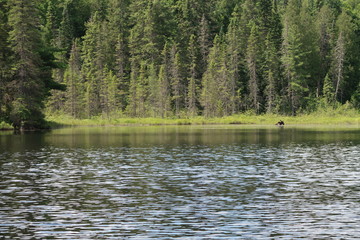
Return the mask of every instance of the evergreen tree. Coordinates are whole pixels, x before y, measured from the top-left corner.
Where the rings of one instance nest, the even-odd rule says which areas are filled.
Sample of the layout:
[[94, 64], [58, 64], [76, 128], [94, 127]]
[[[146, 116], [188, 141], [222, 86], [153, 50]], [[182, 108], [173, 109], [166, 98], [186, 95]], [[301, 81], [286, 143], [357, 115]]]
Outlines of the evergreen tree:
[[130, 32], [129, 46], [130, 48], [130, 66], [131, 70], [128, 101], [129, 101], [127, 109], [131, 116], [145, 116], [146, 114], [145, 110], [146, 96], [148, 95], [147, 82], [147, 74], [148, 76], [146, 65], [152, 64], [159, 65], [159, 55], [161, 55], [157, 48], [157, 38], [155, 28], [155, 17], [152, 4], [144, 0], [140, 1], [134, 1], [130, 6], [131, 14], [130, 18], [134, 25]]
[[[82, 67], [82, 73], [85, 78], [86, 90], [86, 103], [87, 115], [88, 117], [95, 116], [101, 113], [101, 101], [100, 92], [102, 81], [105, 78], [103, 70], [106, 64], [105, 61], [104, 51], [102, 51], [105, 46], [100, 45], [103, 39], [102, 34], [102, 23], [100, 20], [99, 16], [96, 11], [95, 13], [87, 24], [87, 29], [86, 34], [83, 38], [82, 55], [83, 62]], [[100, 46], [100, 49], [97, 47]]]
[[322, 81], [325, 77], [328, 74], [331, 62], [331, 52], [332, 44], [334, 36], [334, 27], [335, 17], [332, 11], [328, 5], [324, 5], [320, 10], [317, 17], [317, 25], [318, 39], [319, 53], [320, 61], [319, 78], [318, 76], [316, 95], [318, 97], [321, 95]]
[[282, 46], [282, 62], [284, 69], [284, 76], [287, 82], [288, 103], [292, 113], [294, 116], [299, 109], [305, 106], [306, 102], [305, 100], [309, 93], [309, 85], [317, 81], [311, 81], [311, 77], [315, 76], [314, 72], [316, 69], [317, 64], [313, 57], [317, 55], [314, 47], [316, 43], [312, 34], [314, 30], [309, 26], [310, 16], [306, 11], [306, 6], [301, 4], [301, 1], [297, 0], [289, 0], [284, 18], [283, 38], [284, 40]]
[[196, 37], [193, 33], [190, 38], [188, 53], [189, 52], [190, 63], [188, 67], [189, 77], [188, 76], [187, 102], [187, 106], [188, 114], [191, 116], [196, 116], [198, 112], [198, 89], [199, 87], [197, 71], [197, 55], [198, 57], [197, 49], [195, 43]]
[[264, 94], [266, 98], [266, 111], [271, 113], [276, 112], [276, 108], [278, 107], [277, 101], [279, 97], [278, 94], [278, 88], [279, 84], [277, 81], [280, 77], [280, 60], [277, 47], [276, 49], [276, 43], [272, 41], [274, 40], [270, 32], [266, 40], [265, 63], [265, 74], [266, 88]]
[[335, 91], [333, 85], [333, 83], [331, 79], [328, 74], [327, 74], [324, 80], [323, 93], [323, 98], [327, 106], [328, 105], [334, 105], [335, 101]]
[[5, 2], [0, 1], [0, 121], [3, 121], [5, 119], [6, 105], [7, 86], [10, 79], [10, 58], [11, 54], [7, 39], [8, 39], [8, 30], [9, 32], [7, 21], [7, 12], [8, 14], [7, 8]]
[[40, 51], [42, 50], [40, 29], [39, 22], [39, 16], [37, 9], [38, 1], [13, 0], [9, 2], [10, 7], [9, 18], [9, 24], [11, 28], [9, 35], [9, 39], [13, 53], [14, 60], [12, 68], [13, 73], [10, 92], [12, 100], [7, 113], [9, 120], [13, 125], [15, 129], [26, 129], [44, 127], [44, 115], [42, 112], [44, 106], [43, 102], [46, 96], [46, 83], [42, 76], [44, 74], [45, 64], [41, 58]]
[[173, 44], [171, 51], [171, 80], [172, 92], [172, 96], [174, 103], [175, 113], [178, 117], [185, 101], [184, 96], [185, 96], [184, 85], [182, 75], [182, 66], [180, 58], [179, 52], [177, 52], [177, 49], [175, 44]]
[[167, 67], [165, 63], [160, 67], [160, 68], [158, 80], [158, 84], [157, 93], [156, 93], [158, 97], [157, 108], [158, 106], [157, 113], [158, 111], [160, 117], [167, 117], [169, 114], [171, 110], [171, 97], [170, 92], [171, 86], [170, 88], [169, 72], [167, 71]]
[[158, 113], [159, 111], [161, 117], [165, 117], [170, 113], [171, 109], [171, 64], [172, 66], [171, 60], [171, 56], [169, 46], [167, 42], [164, 46], [163, 53], [162, 51], [163, 59], [163, 63], [160, 67], [160, 69], [157, 80], [157, 86], [158, 86], [156, 95], [158, 96], [158, 108], [159, 106]]
[[141, 62], [140, 71], [137, 79], [136, 90], [136, 98], [134, 99], [136, 102], [137, 107], [136, 110], [136, 116], [139, 117], [146, 117], [148, 113], [147, 109], [148, 92], [148, 72], [147, 65], [145, 62]]
[[270, 22], [268, 32], [265, 41], [264, 60], [264, 73], [265, 87], [264, 96], [266, 100], [266, 112], [278, 112], [280, 106], [279, 102], [280, 98], [280, 92], [285, 86], [282, 81], [281, 70], [280, 50], [281, 46], [281, 28], [280, 17], [278, 11], [277, 2], [278, 1], [274, 0], [272, 6]]
[[199, 42], [200, 51], [201, 57], [200, 68], [200, 72], [201, 76], [205, 71], [208, 63], [208, 58], [209, 50], [211, 46], [211, 44], [208, 21], [207, 20], [204, 14], [201, 19], [200, 25]]
[[69, 66], [64, 75], [64, 80], [67, 86], [66, 93], [66, 100], [65, 107], [66, 105], [65, 111], [73, 117], [78, 118], [84, 117], [85, 112], [84, 111], [85, 104], [84, 101], [84, 92], [85, 94], [84, 84], [82, 79], [81, 68], [81, 57], [80, 44], [78, 39], [74, 41], [70, 55]]
[[110, 57], [109, 66], [116, 74], [118, 85], [118, 97], [119, 109], [124, 110], [127, 103], [127, 95], [129, 84], [128, 82], [129, 78], [128, 71], [129, 73], [129, 66], [128, 51], [127, 47], [128, 43], [128, 22], [129, 15], [127, 10], [129, 5], [128, 0], [111, 0], [109, 4], [108, 15], [108, 35], [107, 39], [110, 49], [111, 47], [114, 51], [109, 53]]
[[261, 85], [260, 81], [259, 62], [260, 54], [258, 46], [259, 46], [259, 37], [258, 26], [253, 21], [252, 23], [251, 32], [248, 41], [247, 51], [246, 58], [249, 77], [249, 99], [251, 103], [251, 107], [256, 110], [258, 114], [260, 111], [261, 100], [260, 97], [260, 85]]
[[238, 5], [234, 10], [228, 29], [226, 36], [227, 56], [227, 67], [229, 75], [229, 81], [228, 79], [230, 93], [229, 91], [230, 96], [231, 95], [229, 103], [231, 107], [231, 112], [235, 113], [237, 109], [237, 104], [240, 98], [240, 93], [244, 87], [241, 81], [240, 77], [240, 73], [241, 65], [243, 65], [241, 53], [239, 47], [241, 43], [241, 38], [240, 40], [241, 35], [240, 22], [240, 8]]
[[229, 96], [228, 91], [228, 75], [226, 66], [225, 55], [225, 50], [224, 46], [223, 41], [220, 36], [215, 36], [214, 44], [210, 51], [209, 58], [209, 64], [207, 69], [203, 77], [203, 86], [201, 99], [202, 105], [204, 108], [204, 115], [207, 117], [211, 117], [227, 115], [231, 110], [231, 106], [228, 105]]
[[138, 62], [133, 58], [131, 61], [131, 71], [129, 87], [128, 102], [127, 100], [128, 104], [126, 110], [126, 111], [128, 115], [133, 117], [137, 116], [137, 101], [136, 103], [137, 95], [137, 85], [138, 81], [139, 69]]
[[[30, 128], [40, 126], [43, 122], [43, 102], [47, 98], [47, 112], [67, 113], [77, 118], [101, 115], [111, 117], [124, 111], [129, 116], [139, 117], [152, 116], [168, 117], [173, 115], [180, 116], [185, 112], [191, 117], [201, 113], [206, 116], [223, 116], [250, 109], [258, 113], [265, 111], [296, 114], [301, 111], [308, 111], [320, 99], [319, 104], [352, 101], [357, 106], [360, 82], [360, 64], [359, 5], [356, 0], [187, 0], [179, 1], [157, 0], [103, 0], [41, 0], [30, 1], [18, 0], [0, 0], [0, 120], [5, 119], [16, 127]], [[62, 87], [59, 83], [67, 84], [66, 92], [51, 91], [49, 97], [49, 89]]]
[[[110, 107], [108, 106], [109, 102], [108, 94], [109, 86], [112, 85], [113, 78], [111, 69], [109, 69], [113, 60], [112, 46], [110, 46], [109, 37], [108, 25], [103, 21], [101, 19], [97, 11], [87, 24], [87, 29], [86, 34], [83, 38], [83, 55], [82, 57], [84, 62], [82, 66], [82, 71], [87, 84], [87, 107], [89, 116], [95, 116], [102, 113], [108, 116], [110, 114], [109, 109], [113, 109], [118, 107], [118, 105]], [[119, 102], [115, 100], [111, 102]]]
[[[333, 50], [331, 67], [332, 69], [332, 76], [335, 88], [335, 96], [338, 101], [344, 102], [344, 92], [346, 84], [345, 80], [346, 80], [348, 74], [351, 67], [349, 63], [349, 50], [351, 46], [353, 35], [353, 31], [354, 27], [350, 17], [344, 12], [338, 17], [336, 25], [337, 29], [337, 37], [335, 45]], [[349, 68], [346, 67], [349, 66]]]

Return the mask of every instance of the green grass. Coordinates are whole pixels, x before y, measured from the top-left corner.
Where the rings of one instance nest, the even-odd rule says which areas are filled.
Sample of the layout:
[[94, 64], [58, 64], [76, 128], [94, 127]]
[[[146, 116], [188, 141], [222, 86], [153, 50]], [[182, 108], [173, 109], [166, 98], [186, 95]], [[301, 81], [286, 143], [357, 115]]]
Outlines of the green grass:
[[4, 122], [0, 122], [0, 130], [11, 130], [14, 128], [12, 126]]
[[286, 125], [356, 125], [360, 124], [360, 114], [357, 110], [351, 109], [340, 108], [338, 109], [324, 109], [313, 113], [294, 116], [285, 116], [274, 114], [255, 115], [250, 113], [239, 114], [231, 116], [216, 118], [195, 117], [189, 118], [127, 118], [129, 117], [112, 119], [101, 117], [96, 117], [89, 119], [76, 119], [66, 115], [48, 116], [47, 119], [50, 123], [52, 127], [71, 126], [102, 126], [133, 125], [194, 125], [201, 125], [220, 124], [224, 125], [233, 124], [245, 124], [268, 125], [273, 125], [280, 120], [284, 121]]

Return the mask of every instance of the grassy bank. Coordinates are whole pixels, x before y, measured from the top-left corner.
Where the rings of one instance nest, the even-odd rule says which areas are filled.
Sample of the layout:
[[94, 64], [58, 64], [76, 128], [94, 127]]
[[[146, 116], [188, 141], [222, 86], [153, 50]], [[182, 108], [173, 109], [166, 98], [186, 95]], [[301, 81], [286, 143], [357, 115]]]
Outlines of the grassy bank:
[[0, 122], [0, 130], [12, 130], [13, 129], [12, 126], [4, 122]]
[[192, 117], [194, 118], [164, 118], [166, 119], [158, 118], [123, 118], [111, 119], [102, 117], [98, 117], [89, 119], [76, 119], [65, 115], [59, 116], [48, 116], [46, 120], [50, 121], [52, 127], [69, 126], [98, 126], [121, 125], [194, 125], [217, 124], [247, 124], [268, 125], [272, 125], [279, 121], [280, 119], [284, 121], [286, 125], [360, 125], [360, 113], [354, 110], [338, 111], [333, 111], [317, 111], [316, 113], [297, 115], [299, 116], [284, 116], [272, 114], [257, 115], [251, 114], [241, 114], [218, 118]]

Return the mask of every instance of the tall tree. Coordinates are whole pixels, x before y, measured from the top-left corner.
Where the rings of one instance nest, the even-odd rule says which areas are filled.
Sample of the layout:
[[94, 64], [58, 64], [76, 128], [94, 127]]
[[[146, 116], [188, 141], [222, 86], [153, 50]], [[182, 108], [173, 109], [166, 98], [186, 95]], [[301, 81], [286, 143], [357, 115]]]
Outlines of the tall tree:
[[188, 66], [189, 75], [188, 79], [187, 98], [187, 106], [188, 114], [191, 116], [196, 116], [198, 112], [198, 91], [199, 85], [197, 66], [198, 68], [197, 62], [198, 54], [196, 46], [196, 37], [193, 33], [190, 38], [189, 46], [188, 51], [190, 60], [190, 64]]
[[240, 5], [236, 6], [232, 15], [226, 36], [226, 44], [227, 48], [226, 53], [227, 63], [227, 67], [229, 75], [229, 81], [228, 79], [230, 93], [229, 91], [230, 96], [231, 95], [229, 103], [231, 106], [231, 112], [235, 113], [237, 109], [237, 104], [240, 99], [240, 94], [244, 87], [242, 82], [240, 78], [240, 70], [242, 65], [243, 65], [241, 53], [239, 47], [241, 43], [241, 39], [240, 18], [241, 14], [240, 9], [241, 11]]
[[258, 113], [260, 112], [261, 103], [260, 94], [260, 84], [261, 86], [260, 79], [259, 60], [260, 56], [259, 45], [259, 32], [258, 27], [255, 22], [251, 22], [252, 27], [251, 28], [251, 32], [248, 41], [247, 51], [246, 56], [247, 66], [249, 77], [249, 99], [251, 103], [251, 107]]
[[207, 64], [208, 64], [208, 56], [211, 45], [210, 35], [210, 31], [208, 21], [203, 13], [200, 24], [199, 41], [198, 39], [199, 43], [201, 57], [200, 68], [200, 73], [201, 75], [205, 72]]
[[207, 69], [203, 76], [203, 84], [202, 94], [201, 98], [204, 109], [204, 115], [208, 117], [221, 116], [227, 115], [232, 111], [231, 107], [228, 103], [230, 95], [229, 96], [228, 79], [228, 74], [226, 66], [225, 55], [225, 48], [222, 37], [216, 35], [214, 42], [214, 44], [210, 51], [209, 58], [209, 64]]
[[109, 47], [115, 51], [109, 53], [110, 57], [109, 67], [114, 71], [117, 78], [118, 86], [118, 101], [119, 105], [118, 107], [122, 110], [124, 110], [127, 103], [127, 95], [129, 84], [129, 73], [128, 40], [128, 31], [129, 27], [127, 22], [129, 17], [128, 11], [129, 1], [127, 0], [111, 0], [109, 3], [108, 16], [107, 14], [108, 28], [108, 34], [107, 39]]
[[179, 52], [178, 52], [175, 44], [173, 44], [171, 51], [171, 78], [172, 92], [172, 96], [174, 103], [175, 113], [178, 117], [179, 116], [180, 112], [183, 107], [185, 101], [184, 96], [186, 96], [185, 91], [182, 74], [182, 65]]
[[9, 107], [9, 120], [13, 125], [15, 129], [26, 129], [43, 127], [45, 123], [44, 118], [43, 110], [47, 87], [52, 80], [42, 78], [49, 75], [44, 72], [49, 70], [45, 67], [47, 63], [44, 62], [40, 53], [43, 49], [41, 38], [39, 22], [39, 16], [37, 7], [39, 2], [37, 0], [33, 1], [19, 0], [13, 0], [9, 2], [10, 7], [9, 18], [9, 24], [11, 28], [9, 35], [9, 39], [14, 57], [13, 74], [11, 84], [11, 90], [12, 101]]
[[79, 41], [78, 39], [74, 41], [70, 55], [69, 66], [64, 75], [64, 80], [67, 86], [66, 93], [66, 102], [65, 107], [66, 105], [65, 111], [73, 117], [80, 118], [85, 116], [84, 107], [85, 109], [84, 96], [85, 91], [81, 71], [81, 50]]
[[332, 69], [332, 77], [334, 82], [335, 90], [335, 96], [338, 101], [343, 102], [344, 91], [344, 87], [347, 85], [345, 81], [347, 77], [352, 66], [348, 65], [349, 57], [349, 51], [351, 44], [353, 41], [353, 31], [354, 27], [350, 16], [348, 16], [344, 11], [338, 18], [336, 23], [337, 31], [337, 37], [335, 45], [333, 50], [332, 57], [333, 60], [331, 65]]
[[267, 112], [277, 112], [280, 110], [279, 107], [280, 90], [284, 87], [281, 74], [281, 62], [280, 58], [281, 38], [281, 30], [282, 28], [276, 0], [274, 0], [272, 5], [270, 21], [267, 31], [267, 35], [265, 40], [264, 61], [264, 73], [265, 87], [264, 96], [266, 100], [266, 104], [265, 106]]
[[277, 101], [279, 96], [278, 89], [280, 85], [277, 80], [280, 79], [280, 67], [279, 69], [280, 63], [279, 50], [277, 49], [276, 44], [273, 40], [271, 32], [270, 32], [265, 42], [266, 46], [265, 57], [265, 71], [264, 75], [265, 75], [266, 86], [264, 94], [266, 99], [266, 111], [271, 113], [276, 111], [277, 105]]
[[314, 36], [314, 26], [310, 24], [311, 20], [311, 16], [309, 15], [307, 6], [298, 0], [289, 0], [284, 17], [283, 39], [284, 39], [282, 46], [282, 62], [284, 69], [284, 76], [287, 82], [288, 103], [292, 114], [295, 115], [298, 110], [306, 105], [306, 99], [309, 95], [310, 85], [317, 82], [312, 80], [316, 75], [315, 73], [318, 68], [316, 67], [318, 62], [316, 59], [317, 54], [315, 37]]
[[331, 52], [332, 44], [334, 36], [335, 24], [335, 16], [333, 12], [328, 5], [324, 5], [320, 10], [317, 16], [317, 20], [316, 24], [318, 36], [319, 55], [320, 59], [320, 65], [319, 76], [317, 80], [317, 86], [316, 95], [318, 98], [321, 94], [322, 87], [322, 82], [326, 75], [328, 74], [331, 62]]
[[11, 54], [10, 49], [8, 43], [8, 30], [9, 32], [7, 21], [7, 13], [8, 13], [6, 4], [4, 1], [0, 1], [0, 121], [3, 121], [5, 117], [5, 113], [6, 93], [6, 86], [8, 85], [10, 70], [11, 69], [9, 64], [10, 62], [10, 58]]

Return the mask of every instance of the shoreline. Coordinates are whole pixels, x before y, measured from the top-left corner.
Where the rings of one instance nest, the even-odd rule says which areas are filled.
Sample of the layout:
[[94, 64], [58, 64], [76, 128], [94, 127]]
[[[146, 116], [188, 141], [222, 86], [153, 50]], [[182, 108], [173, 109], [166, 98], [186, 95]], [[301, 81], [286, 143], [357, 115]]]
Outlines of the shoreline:
[[308, 125], [329, 126], [333, 125], [344, 126], [355, 126], [360, 125], [360, 114], [353, 116], [346, 116], [342, 115], [336, 116], [320, 116], [315, 114], [298, 116], [289, 116], [271, 115], [265, 114], [267, 115], [236, 115], [219, 118], [207, 118], [203, 117], [185, 118], [104, 118], [100, 117], [89, 119], [77, 119], [66, 116], [52, 116], [46, 117], [52, 129], [53, 128], [83, 126], [107, 126], [111, 127], [118, 126], [152, 126], [181, 125], [255, 125], [266, 125], [271, 126], [276, 124], [279, 120], [283, 120], [285, 122], [285, 126], [292, 125]]
[[[150, 117], [144, 118], [133, 118], [127, 117], [113, 118], [97, 117], [89, 119], [78, 119], [65, 115], [47, 116], [46, 119], [50, 129], [54, 129], [68, 127], [94, 127], [139, 126], [177, 126], [186, 125], [190, 126], [211, 125], [241, 125], [264, 126], [274, 126], [281, 120], [285, 122], [285, 126], [344, 126], [355, 127], [360, 126], [360, 113], [354, 114], [339, 113], [335, 114], [323, 114], [314, 113], [295, 116], [287, 116], [271, 114], [256, 115], [250, 114], [239, 114], [230, 116], [209, 118], [203, 117], [175, 118], [154, 118]], [[9, 124], [1, 123], [0, 131], [11, 131], [15, 130]]]

